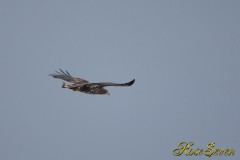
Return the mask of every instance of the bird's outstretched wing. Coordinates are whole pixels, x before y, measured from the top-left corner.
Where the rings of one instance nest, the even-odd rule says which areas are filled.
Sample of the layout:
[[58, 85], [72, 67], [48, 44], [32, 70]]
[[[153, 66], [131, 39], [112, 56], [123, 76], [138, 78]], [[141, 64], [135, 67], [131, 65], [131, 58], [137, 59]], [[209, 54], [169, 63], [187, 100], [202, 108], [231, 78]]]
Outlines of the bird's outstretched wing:
[[98, 86], [102, 87], [111, 86], [131, 86], [135, 81], [135, 79], [133, 79], [133, 80], [127, 83], [117, 83], [107, 82], [93, 83], [83, 84], [86, 86]]
[[57, 72], [53, 74], [49, 74], [49, 76], [53, 76], [52, 77], [61, 79], [69, 82], [81, 84], [85, 83], [89, 83], [88, 81], [80, 78], [72, 77], [68, 72], [68, 71], [65, 72], [60, 69], [59, 68], [60, 72], [58, 71], [54, 71]]

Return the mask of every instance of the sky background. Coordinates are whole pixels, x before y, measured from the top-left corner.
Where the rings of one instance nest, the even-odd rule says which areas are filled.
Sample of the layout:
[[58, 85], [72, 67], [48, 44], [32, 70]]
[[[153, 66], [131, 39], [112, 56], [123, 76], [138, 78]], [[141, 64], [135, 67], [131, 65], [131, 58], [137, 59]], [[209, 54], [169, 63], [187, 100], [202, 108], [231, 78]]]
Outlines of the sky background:
[[[13, 0], [0, 0], [0, 68], [1, 78], [0, 101], [0, 160], [7, 160], [118, 160], [156, 160], [171, 159], [175, 160], [192, 159], [209, 159], [203, 155], [199, 157], [190, 157], [183, 155], [179, 157], [174, 156], [172, 151], [180, 141], [194, 141], [195, 145], [191, 148], [206, 148], [207, 143], [216, 142], [215, 148], [234, 148], [236, 152], [235, 156], [228, 157], [222, 156], [211, 157], [210, 159], [240, 159], [240, 153], [240, 115], [240, 17], [240, 1], [234, 0], [203, 0], [199, 1], [187, 0], [144, 1], [140, 0], [96, 0], [64, 1], [58, 0], [39, 1], [25, 0], [21, 1]], [[92, 82], [108, 81], [121, 83], [136, 79], [135, 84], [130, 87], [108, 87], [112, 96], [94, 95], [88, 95], [61, 88], [62, 80], [54, 79], [48, 75], [59, 68], [69, 71], [72, 75], [81, 77]]]

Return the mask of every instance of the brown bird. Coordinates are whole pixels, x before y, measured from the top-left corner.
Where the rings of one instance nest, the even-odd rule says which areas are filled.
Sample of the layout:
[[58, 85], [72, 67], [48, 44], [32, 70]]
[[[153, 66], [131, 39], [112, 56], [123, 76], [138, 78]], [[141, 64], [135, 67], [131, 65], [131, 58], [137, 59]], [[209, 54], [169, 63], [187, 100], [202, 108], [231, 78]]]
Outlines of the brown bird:
[[74, 77], [70, 75], [68, 71], [65, 72], [60, 69], [59, 68], [60, 72], [56, 71], [57, 72], [53, 74], [49, 74], [49, 76], [53, 76], [52, 77], [61, 79], [72, 83], [70, 84], [66, 84], [63, 82], [62, 88], [68, 88], [74, 90], [72, 91], [77, 91], [89, 94], [101, 94], [110, 95], [110, 93], [103, 87], [112, 86], [131, 86], [135, 81], [135, 79], [127, 83], [115, 83], [109, 82], [91, 83], [84, 79]]

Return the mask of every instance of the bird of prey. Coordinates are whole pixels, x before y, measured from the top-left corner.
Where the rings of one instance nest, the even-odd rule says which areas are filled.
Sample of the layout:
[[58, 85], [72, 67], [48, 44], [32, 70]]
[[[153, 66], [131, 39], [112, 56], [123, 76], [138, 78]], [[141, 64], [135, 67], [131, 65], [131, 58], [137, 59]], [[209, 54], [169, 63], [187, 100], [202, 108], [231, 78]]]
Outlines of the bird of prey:
[[51, 76], [55, 78], [61, 79], [68, 82], [72, 82], [70, 84], [66, 84], [63, 82], [62, 88], [66, 88], [71, 89], [74, 91], [82, 92], [84, 93], [91, 94], [95, 94], [110, 95], [110, 93], [103, 87], [112, 86], [131, 86], [135, 81], [135, 79], [127, 83], [115, 83], [109, 82], [91, 83], [84, 79], [74, 77], [71, 75], [70, 75], [68, 71], [64, 72], [63, 70], [59, 69], [61, 71], [54, 71], [57, 72], [53, 74], [49, 74], [49, 76]]

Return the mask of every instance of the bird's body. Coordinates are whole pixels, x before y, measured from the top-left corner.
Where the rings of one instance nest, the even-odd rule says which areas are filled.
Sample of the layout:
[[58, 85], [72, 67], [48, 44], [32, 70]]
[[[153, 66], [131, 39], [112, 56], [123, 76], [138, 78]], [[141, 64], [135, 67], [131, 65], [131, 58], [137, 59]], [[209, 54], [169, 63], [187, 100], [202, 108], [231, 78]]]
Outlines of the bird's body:
[[67, 71], [65, 72], [63, 72], [60, 68], [60, 72], [56, 71], [56, 74], [50, 74], [51, 77], [62, 79], [66, 81], [71, 82], [71, 84], [67, 84], [63, 83], [62, 88], [68, 88], [74, 90], [72, 91], [76, 91], [89, 94], [103, 94], [110, 95], [110, 93], [103, 87], [110, 86], [130, 86], [134, 83], [135, 79], [127, 83], [118, 83], [106, 82], [94, 83], [90, 83], [89, 81], [79, 78], [72, 77]]

